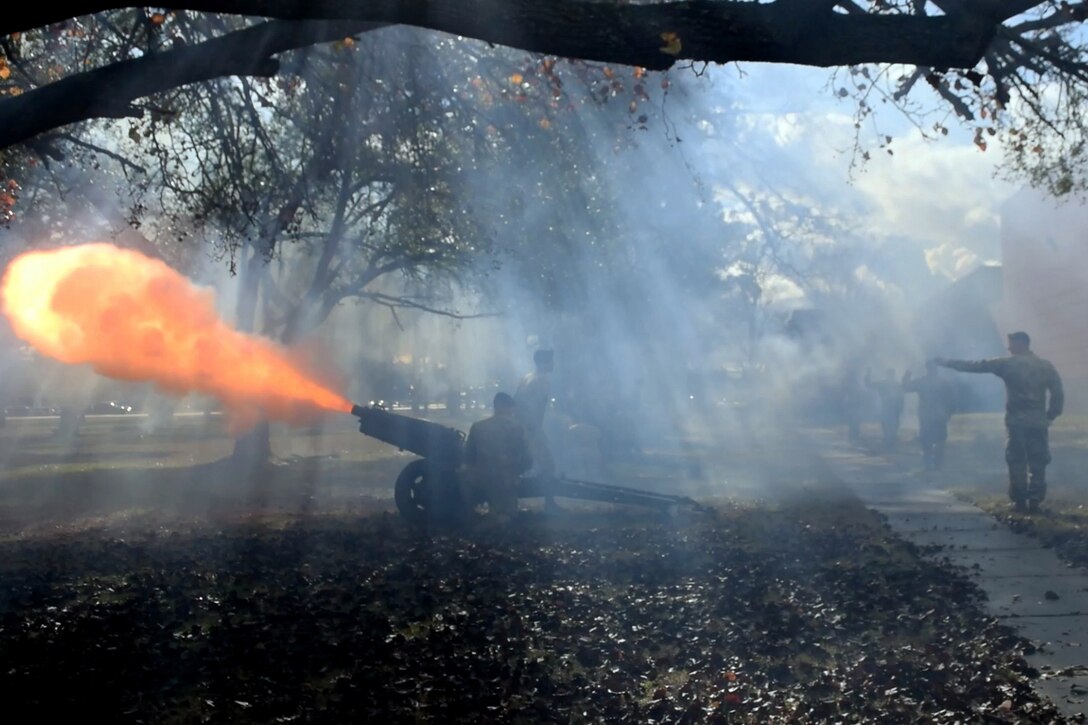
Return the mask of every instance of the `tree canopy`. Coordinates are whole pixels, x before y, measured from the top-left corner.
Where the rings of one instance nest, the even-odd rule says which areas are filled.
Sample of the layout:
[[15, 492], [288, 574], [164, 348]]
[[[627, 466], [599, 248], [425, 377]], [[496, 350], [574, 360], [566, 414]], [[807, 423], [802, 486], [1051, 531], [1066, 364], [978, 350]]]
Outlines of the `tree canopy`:
[[[169, 12], [121, 3], [87, 1], [34, 6], [0, 17], [1, 55], [0, 148], [27, 141], [40, 134], [84, 119], [136, 115], [143, 112], [139, 99], [186, 84], [229, 75], [272, 75], [281, 71], [277, 56], [286, 51], [361, 33], [390, 24], [407, 24], [544, 54], [665, 70], [680, 62], [772, 62], [836, 68], [870, 63], [916, 65], [924, 78], [954, 69], [970, 72], [969, 81], [978, 88], [985, 77], [993, 80], [993, 98], [1002, 103], [1015, 90], [1031, 98], [1030, 76], [1086, 78], [1077, 30], [1088, 13], [1087, 3], [1046, 0], [782, 0], [766, 3], [731, 0], [691, 0], [632, 3], [588, 0], [410, 0], [378, 2], [283, 0], [180, 0]], [[103, 47], [88, 51], [59, 73], [45, 73], [28, 60], [35, 52], [73, 38], [117, 36]], [[953, 85], [944, 95], [962, 111], [962, 96]], [[243, 23], [229, 22], [223, 17], [247, 18]], [[199, 17], [214, 20], [200, 28]]]

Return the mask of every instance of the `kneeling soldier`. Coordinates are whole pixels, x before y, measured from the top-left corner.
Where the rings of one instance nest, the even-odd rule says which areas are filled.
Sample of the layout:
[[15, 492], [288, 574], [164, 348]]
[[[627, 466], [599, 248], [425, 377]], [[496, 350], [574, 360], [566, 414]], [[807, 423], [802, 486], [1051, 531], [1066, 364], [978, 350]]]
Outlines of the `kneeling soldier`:
[[508, 393], [498, 392], [493, 399], [493, 416], [472, 424], [465, 446], [463, 458], [464, 465], [460, 473], [461, 495], [466, 511], [471, 512], [480, 499], [488, 501], [490, 511], [502, 522], [508, 521], [517, 511], [519, 476], [532, 466], [525, 430], [515, 415], [515, 402]]

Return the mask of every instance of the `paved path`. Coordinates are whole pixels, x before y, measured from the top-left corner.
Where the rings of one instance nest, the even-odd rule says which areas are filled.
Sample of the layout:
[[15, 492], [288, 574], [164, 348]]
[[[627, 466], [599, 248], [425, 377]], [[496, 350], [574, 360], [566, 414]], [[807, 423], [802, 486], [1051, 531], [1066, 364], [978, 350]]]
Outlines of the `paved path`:
[[956, 498], [941, 487], [939, 473], [928, 480], [917, 469], [912, 470], [885, 459], [850, 448], [840, 431], [810, 430], [809, 435], [831, 470], [869, 506], [885, 516], [889, 526], [900, 536], [918, 545], [933, 547], [928, 556], [959, 566], [988, 594], [988, 610], [1035, 644], [1038, 650], [1026, 659], [1043, 674], [1036, 682], [1037, 690], [1051, 699], [1067, 716], [1083, 715], [1088, 708], [1088, 572], [1063, 563], [1050, 549], [1042, 548], [1036, 539], [1013, 532], [978, 507]]

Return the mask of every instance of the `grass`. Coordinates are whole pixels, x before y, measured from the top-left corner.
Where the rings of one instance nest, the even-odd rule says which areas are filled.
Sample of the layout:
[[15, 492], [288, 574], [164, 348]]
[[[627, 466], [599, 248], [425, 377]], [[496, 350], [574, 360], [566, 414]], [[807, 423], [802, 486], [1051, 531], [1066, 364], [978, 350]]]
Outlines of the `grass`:
[[222, 419], [197, 417], [178, 417], [160, 430], [148, 430], [140, 417], [89, 418], [74, 440], [64, 440], [54, 434], [55, 420], [10, 420], [0, 432], [0, 534], [43, 528], [115, 525], [147, 525], [175, 520], [222, 519], [320, 511], [389, 510], [394, 479], [412, 457], [358, 433], [351, 418], [329, 421], [322, 430], [279, 427], [273, 429], [273, 449], [281, 465], [269, 467], [259, 480], [238, 480], [226, 461], [234, 445]]
[[[311, 514], [341, 515], [392, 510], [393, 483], [403, 466], [417, 457], [359, 433], [354, 417], [328, 418], [322, 426], [308, 429], [273, 426], [272, 448], [280, 464], [264, 470], [259, 480], [238, 480], [226, 460], [234, 446], [223, 419], [180, 415], [157, 430], [138, 417], [89, 417], [75, 438], [68, 440], [55, 436], [56, 419], [11, 419], [0, 431], [0, 536], [90, 526], [159, 526], [203, 520], [272, 519]], [[802, 457], [768, 455], [763, 442], [771, 434], [723, 430], [711, 434], [704, 427], [691, 435], [677, 431], [661, 431], [638, 453], [612, 463], [604, 472], [606, 482], [663, 492], [749, 501], [787, 497], [795, 481], [804, 483], [814, 476]], [[431, 419], [465, 431], [472, 421], [432, 410]]]

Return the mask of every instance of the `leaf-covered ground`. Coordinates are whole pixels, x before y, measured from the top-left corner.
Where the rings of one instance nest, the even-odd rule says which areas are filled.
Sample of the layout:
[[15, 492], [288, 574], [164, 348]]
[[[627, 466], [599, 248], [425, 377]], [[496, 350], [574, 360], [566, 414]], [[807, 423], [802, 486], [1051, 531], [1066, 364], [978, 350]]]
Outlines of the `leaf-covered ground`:
[[296, 516], [211, 528], [85, 531], [59, 536], [15, 536], [0, 543], [0, 684], [9, 711], [26, 708], [43, 721], [57, 715], [134, 722], [516, 722], [921, 723], [1062, 721], [1031, 693], [1020, 641], [979, 612], [977, 591], [967, 580], [920, 561], [910, 546], [890, 537], [874, 516], [849, 499], [812, 494], [778, 506], [720, 502], [715, 514], [664, 522], [634, 514], [578, 512], [554, 520], [526, 512], [512, 528], [421, 532], [405, 527], [395, 516]]

